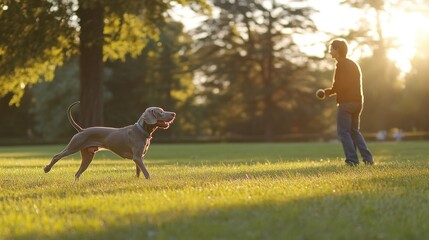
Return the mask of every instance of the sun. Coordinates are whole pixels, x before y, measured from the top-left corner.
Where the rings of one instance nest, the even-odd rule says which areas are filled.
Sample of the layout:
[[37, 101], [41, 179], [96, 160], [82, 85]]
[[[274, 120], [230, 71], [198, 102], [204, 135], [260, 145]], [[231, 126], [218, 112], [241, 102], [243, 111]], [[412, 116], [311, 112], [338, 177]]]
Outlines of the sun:
[[395, 62], [402, 72], [406, 73], [411, 70], [411, 60], [415, 55], [417, 50], [417, 43], [419, 39], [429, 35], [429, 27], [427, 23], [429, 22], [429, 17], [417, 12], [407, 12], [403, 10], [395, 10], [388, 13], [386, 18], [383, 21], [383, 32], [385, 37], [393, 40], [394, 47], [388, 50], [388, 58]]

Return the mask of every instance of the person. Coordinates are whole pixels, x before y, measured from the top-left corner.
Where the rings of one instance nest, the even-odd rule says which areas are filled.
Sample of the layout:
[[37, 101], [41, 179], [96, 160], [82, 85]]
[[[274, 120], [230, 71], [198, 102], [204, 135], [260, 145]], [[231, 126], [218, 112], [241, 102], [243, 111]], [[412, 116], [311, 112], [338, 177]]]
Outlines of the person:
[[373, 155], [368, 148], [365, 140], [359, 130], [360, 124], [360, 116], [363, 109], [363, 105], [364, 99], [363, 95], [361, 70], [358, 64], [347, 57], [348, 49], [348, 44], [346, 40], [342, 39], [334, 39], [330, 45], [330, 54], [337, 61], [333, 81], [332, 88], [325, 88], [325, 96], [336, 96], [337, 108], [337, 133], [342, 145], [345, 155], [345, 163], [349, 166], [357, 166], [359, 163], [357, 152], [358, 149], [365, 164], [373, 165], [374, 163]]

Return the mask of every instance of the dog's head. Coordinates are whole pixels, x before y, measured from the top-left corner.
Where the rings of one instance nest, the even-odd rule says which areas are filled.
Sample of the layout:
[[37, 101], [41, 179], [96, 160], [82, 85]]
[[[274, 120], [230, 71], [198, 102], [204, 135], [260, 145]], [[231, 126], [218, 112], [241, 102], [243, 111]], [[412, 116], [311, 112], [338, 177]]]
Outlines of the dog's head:
[[174, 120], [177, 113], [165, 111], [161, 108], [157, 107], [150, 107], [145, 110], [145, 111], [140, 118], [138, 122], [143, 126], [144, 124], [142, 123], [145, 123], [149, 125], [154, 125], [157, 127], [164, 128], [162, 129], [167, 129]]

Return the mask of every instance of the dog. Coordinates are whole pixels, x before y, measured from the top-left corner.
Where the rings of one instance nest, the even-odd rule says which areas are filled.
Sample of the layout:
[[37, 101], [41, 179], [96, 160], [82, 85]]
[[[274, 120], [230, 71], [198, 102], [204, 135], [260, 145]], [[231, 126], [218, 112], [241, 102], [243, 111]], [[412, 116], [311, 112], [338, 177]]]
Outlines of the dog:
[[57, 161], [64, 157], [72, 154], [80, 150], [82, 159], [80, 167], [74, 176], [77, 181], [81, 175], [88, 167], [92, 161], [96, 152], [102, 149], [108, 149], [121, 157], [127, 159], [132, 159], [136, 165], [136, 176], [139, 177], [141, 170], [146, 179], [150, 179], [150, 175], [145, 166], [143, 159], [149, 147], [152, 135], [158, 128], [167, 129], [173, 122], [177, 113], [165, 111], [161, 108], [157, 107], [151, 107], [147, 108], [135, 124], [121, 128], [101, 127], [91, 127], [84, 129], [75, 122], [71, 113], [73, 106], [81, 102], [78, 101], [73, 103], [68, 107], [67, 114], [70, 124], [79, 132], [72, 137], [64, 150], [54, 156], [49, 164], [44, 167], [44, 172], [48, 173]]

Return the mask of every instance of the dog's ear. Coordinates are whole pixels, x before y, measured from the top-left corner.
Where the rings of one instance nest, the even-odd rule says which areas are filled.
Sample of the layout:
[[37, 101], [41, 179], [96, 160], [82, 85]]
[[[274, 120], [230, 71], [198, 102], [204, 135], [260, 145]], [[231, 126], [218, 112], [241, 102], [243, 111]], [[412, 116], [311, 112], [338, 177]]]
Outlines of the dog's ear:
[[157, 120], [153, 112], [153, 109], [146, 109], [146, 110], [142, 115], [140, 119], [141, 119], [148, 124], [152, 125], [157, 123]]

